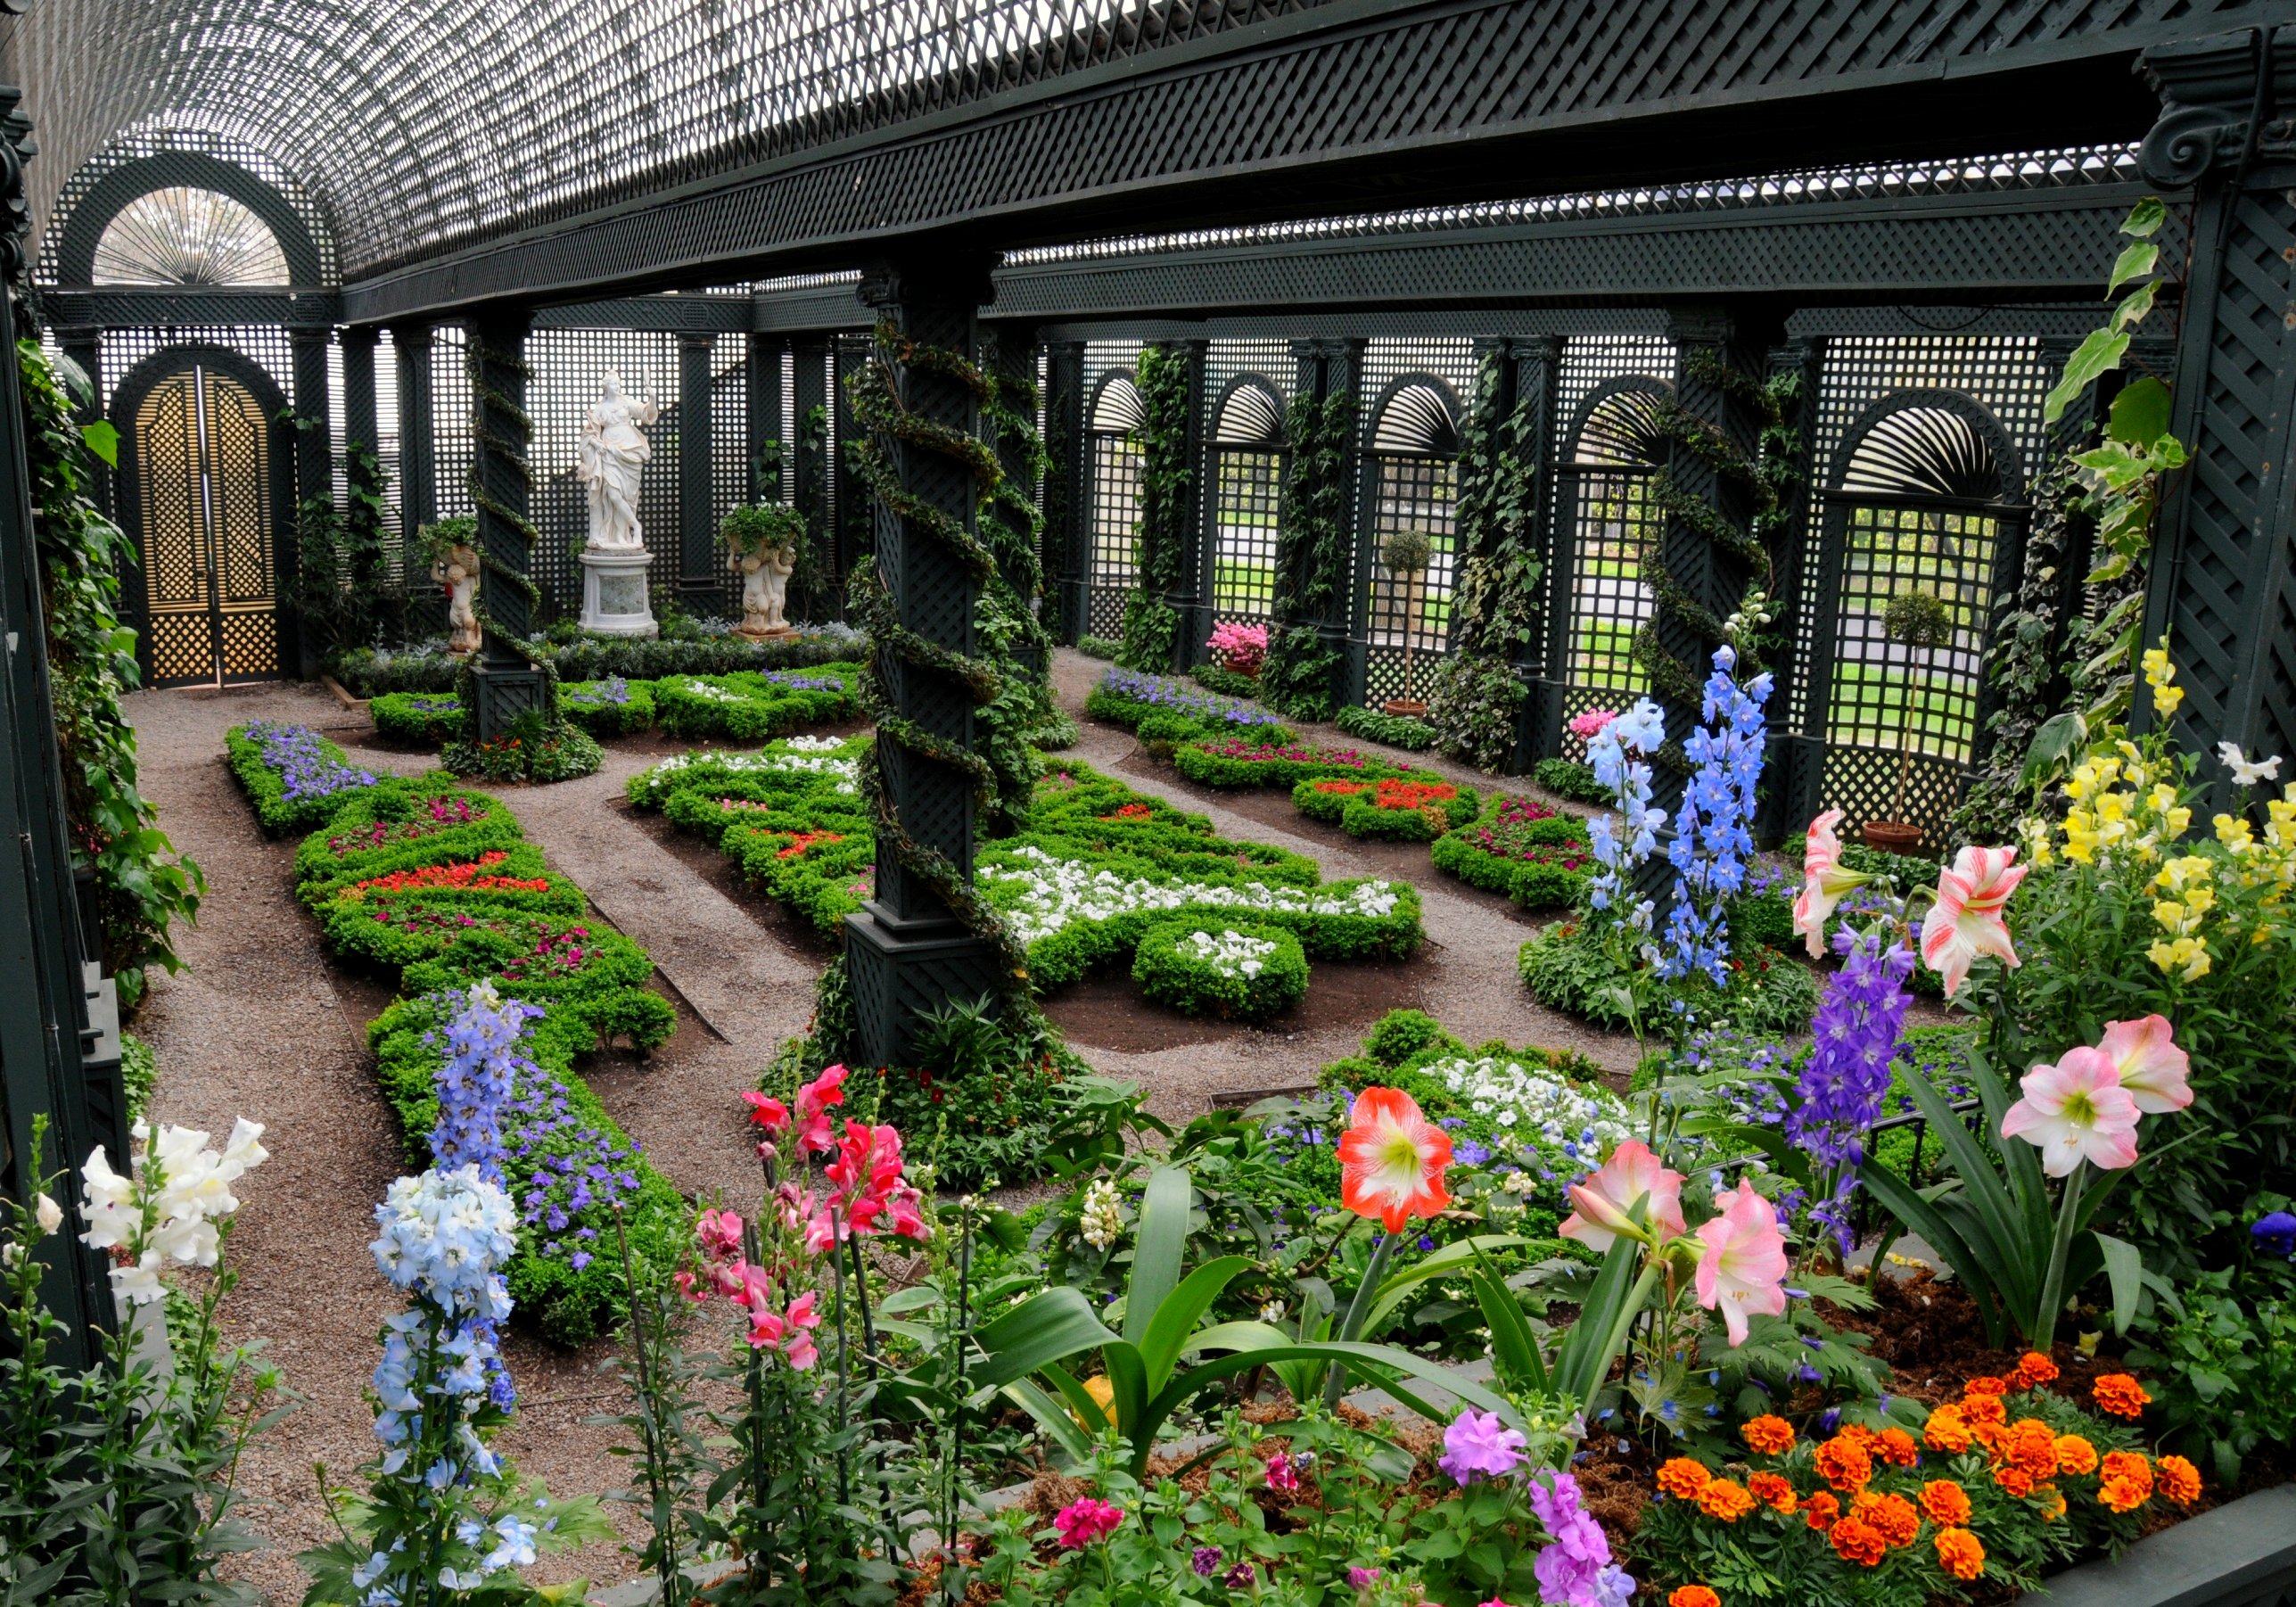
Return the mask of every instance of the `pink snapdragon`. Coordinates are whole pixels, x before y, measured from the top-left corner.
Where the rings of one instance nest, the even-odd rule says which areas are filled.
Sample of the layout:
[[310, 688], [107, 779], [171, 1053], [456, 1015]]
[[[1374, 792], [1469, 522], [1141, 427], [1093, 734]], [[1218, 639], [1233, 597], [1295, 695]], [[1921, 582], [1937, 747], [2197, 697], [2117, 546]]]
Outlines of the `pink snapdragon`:
[[833, 1065], [798, 1090], [794, 1114], [781, 1100], [756, 1092], [745, 1092], [743, 1098], [751, 1108], [750, 1121], [768, 1131], [772, 1141], [785, 1141], [794, 1133], [801, 1156], [805, 1153], [827, 1153], [837, 1147], [830, 1109], [844, 1103], [843, 1084], [848, 1074], [844, 1065]]
[[1124, 1516], [1123, 1510], [1103, 1501], [1085, 1496], [1056, 1513], [1053, 1522], [1063, 1549], [1081, 1549], [1107, 1537], [1122, 1522]]

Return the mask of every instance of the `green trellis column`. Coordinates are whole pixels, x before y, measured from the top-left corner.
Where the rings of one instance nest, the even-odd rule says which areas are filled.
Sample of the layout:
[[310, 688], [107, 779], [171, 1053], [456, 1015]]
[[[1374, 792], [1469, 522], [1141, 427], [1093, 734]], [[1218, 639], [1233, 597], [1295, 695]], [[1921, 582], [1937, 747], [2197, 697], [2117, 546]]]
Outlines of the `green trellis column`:
[[[787, 500], [790, 468], [787, 457], [793, 444], [782, 439], [785, 391], [782, 364], [786, 338], [767, 334], [753, 334], [747, 336], [745, 438], [746, 456], [744, 482], [747, 501]], [[779, 467], [769, 472], [764, 462], [769, 442], [777, 443], [782, 455]], [[769, 482], [775, 488], [772, 496], [768, 495]]]
[[[1840, 554], [1825, 551], [1812, 531], [1821, 499], [1816, 483], [1815, 436], [1827, 350], [1825, 335], [1803, 335], [1790, 342], [1788, 363], [1799, 378], [1799, 410], [1795, 422], [1799, 445], [1796, 484], [1791, 492], [1775, 555], [1780, 644], [1772, 664], [1779, 683], [1768, 710], [1772, 738], [1765, 767], [1772, 779], [1755, 832], [1759, 842], [1772, 842], [1803, 828], [1821, 807], [1826, 740], [1825, 688], [1809, 684], [1812, 667], [1799, 649], [1807, 642], [1822, 659], [1831, 657], [1830, 644], [1816, 644], [1815, 630], [1832, 631], [1834, 621], [1806, 619], [1803, 611], [1815, 609], [1827, 589], [1823, 579], [1808, 574], [1814, 545], [1823, 563], [1839, 563]], [[1798, 693], [1805, 699], [1798, 729], [1792, 719], [1792, 698]]]
[[[1037, 347], [1033, 325], [1000, 322], [984, 326], [982, 363], [1003, 391], [1007, 406], [1017, 406], [1016, 399], [1034, 393], [1037, 383]], [[1042, 491], [1035, 483], [1036, 470], [1023, 443], [997, 435], [993, 441], [1008, 485], [1016, 484], [1033, 499]], [[1000, 565], [1005, 580], [1039, 617], [1046, 601], [1041, 589], [1041, 570], [1032, 578], [1020, 565], [1000, 553]], [[1044, 655], [1030, 643], [1020, 645], [1017, 660], [1032, 676], [1042, 673]]]
[[[1000, 980], [995, 950], [961, 919], [933, 883], [902, 865], [880, 830], [874, 897], [847, 919], [846, 952], [862, 1054], [873, 1066], [901, 1063], [920, 1013], [950, 1000], [996, 994]], [[914, 505], [910, 514], [882, 494], [871, 497], [875, 559], [895, 620], [928, 644], [969, 656], [975, 652], [974, 617], [980, 587], [958, 555], [919, 514], [975, 530], [977, 482], [968, 464], [931, 446], [878, 431], [871, 439], [893, 492]], [[889, 372], [901, 416], [977, 438], [981, 424], [977, 396], [960, 378], [905, 359], [902, 342], [977, 359], [976, 309], [991, 298], [987, 264], [942, 260], [877, 264], [864, 273], [860, 294], [881, 322], [876, 359]], [[915, 842], [968, 882], [972, 875], [975, 809], [973, 782], [965, 771], [918, 752], [881, 731], [876, 741], [884, 811]], [[875, 670], [892, 712], [936, 742], [973, 749], [976, 743], [973, 694], [956, 677], [913, 661], [882, 639], [872, 643]]]
[[1088, 629], [1089, 563], [1082, 517], [1089, 466], [1084, 439], [1084, 342], [1071, 340], [1052, 343], [1048, 350], [1044, 412], [1045, 444], [1050, 463], [1041, 497], [1045, 521], [1041, 560], [1057, 601], [1056, 637], [1071, 645]]
[[531, 473], [526, 455], [532, 428], [524, 410], [529, 370], [523, 350], [532, 322], [529, 309], [492, 310], [470, 321], [467, 327], [473, 414], [473, 492], [477, 509], [477, 546], [485, 565], [479, 594], [484, 628], [482, 643], [474, 655], [474, 726], [478, 740], [491, 740], [528, 711], [539, 711], [547, 721], [555, 711], [551, 678], [523, 648], [535, 624], [535, 606], [529, 578], [534, 530], [530, 521]]
[[1186, 424], [1180, 449], [1188, 474], [1176, 489], [1171, 525], [1177, 532], [1181, 549], [1174, 583], [1163, 598], [1177, 621], [1173, 670], [1182, 672], [1208, 657], [1205, 644], [1213, 622], [1212, 594], [1206, 586], [1206, 505], [1215, 499], [1207, 495], [1206, 366], [1208, 342], [1201, 338], [1162, 342], [1183, 362]]
[[[1361, 700], [1368, 670], [1364, 643], [1349, 641], [1362, 556], [1357, 551], [1362, 539], [1362, 453], [1360, 443], [1364, 424], [1361, 409], [1362, 375], [1367, 342], [1356, 339], [1294, 341], [1294, 394], [1308, 396], [1321, 403], [1337, 394], [1353, 398], [1358, 404], [1343, 477], [1344, 488], [1335, 503], [1339, 530], [1337, 573], [1327, 577], [1331, 582], [1329, 606], [1282, 620], [1284, 627], [1313, 626], [1323, 647], [1338, 655], [1333, 672], [1332, 696], [1336, 706]], [[1315, 557], [1312, 551], [1301, 554], [1302, 573], [1291, 578], [1294, 587], [1304, 589], [1314, 577], [1307, 571]]]
[[[292, 328], [289, 331], [294, 391], [292, 404], [297, 424], [294, 445], [295, 484], [299, 522], [302, 504], [333, 498], [333, 456], [329, 431], [330, 421], [328, 355], [332, 329], [323, 326]], [[293, 631], [302, 676], [316, 677], [320, 664], [318, 647], [295, 619]], [[292, 596], [292, 582], [297, 544], [292, 538], [282, 545], [281, 587], [283, 595]]]
[[[1757, 462], [1765, 414], [1756, 400], [1734, 387], [1716, 382], [1712, 363], [1758, 386], [1768, 375], [1770, 349], [1784, 339], [1784, 305], [1749, 301], [1669, 309], [1669, 332], [1677, 343], [1675, 396], [1679, 405], [1749, 465]], [[1671, 581], [1692, 602], [1719, 621], [1737, 610], [1755, 568], [1685, 519], [1669, 515], [1658, 536], [1661, 564]], [[1666, 472], [1677, 493], [1704, 502], [1728, 527], [1749, 532], [1758, 506], [1754, 488], [1716, 469], [1708, 457], [1676, 440], [1669, 449]], [[1662, 597], [1658, 603], [1656, 638], [1659, 651], [1677, 664], [1691, 686], [1702, 685], [1719, 640], [1701, 630]], [[1666, 709], [1666, 734], [1671, 744], [1683, 742], [1699, 724], [1699, 706], [1656, 685], [1651, 693]], [[1672, 815], [1679, 806], [1685, 778], [1672, 764], [1654, 765], [1654, 803]], [[1782, 715], [1786, 689], [1775, 691], [1771, 705]]]
[[679, 491], [679, 593], [689, 612], [712, 615], [723, 610], [725, 573], [716, 562], [712, 477], [713, 436], [712, 367], [715, 335], [688, 332], [679, 335], [679, 413], [677, 433]]
[[[1494, 342], [1502, 365], [1502, 420], [1518, 407], [1529, 409], [1533, 480], [1524, 545], [1538, 557], [1551, 597], [1562, 571], [1555, 562], [1553, 466], [1562, 337], [1552, 334]], [[1567, 675], [1567, 597], [1563, 628], [1556, 628], [1551, 608], [1534, 615], [1532, 638], [1517, 647], [1516, 672], [1528, 691], [1518, 714], [1516, 749], [1508, 768], [1519, 773], [1558, 751], [1562, 724], [1562, 688]]]
[[[87, 377], [90, 393], [86, 400], [75, 406], [75, 416], [85, 424], [104, 417], [102, 367], [102, 330], [93, 327], [58, 328], [54, 337], [62, 354]], [[112, 472], [98, 459], [94, 461], [95, 478], [91, 499], [109, 515], [114, 509]]]
[[[2173, 430], [2190, 452], [2190, 466], [2169, 479], [2156, 540], [2144, 631], [2149, 643], [2167, 631], [2186, 697], [2172, 723], [2188, 751], [2228, 739], [2252, 755], [2296, 755], [2296, 480], [2289, 457], [2296, 449], [2296, 26], [2152, 47], [2142, 65], [2164, 101], [2163, 113], [2140, 148], [2140, 169], [2152, 185], [2193, 191], [2190, 267], [2174, 373]], [[2217, 809], [2236, 803], [2220, 766], [2209, 766]], [[2150, 723], [2152, 705], [2140, 684], [2139, 721]]]
[[[833, 556], [827, 570], [834, 586], [840, 586], [852, 562], [852, 555], [843, 550], [832, 525], [829, 492], [830, 469], [826, 427], [830, 401], [827, 378], [830, 352], [827, 343], [815, 336], [797, 339], [793, 347], [793, 439], [785, 444], [790, 502], [805, 516], [810, 540]], [[807, 417], [820, 408], [824, 432], [809, 439]]]
[[443, 606], [438, 588], [430, 581], [418, 540], [419, 530], [436, 519], [436, 469], [432, 376], [433, 333], [430, 326], [394, 326], [391, 341], [397, 367], [398, 482], [401, 553], [407, 598], [409, 632], [443, 629]]

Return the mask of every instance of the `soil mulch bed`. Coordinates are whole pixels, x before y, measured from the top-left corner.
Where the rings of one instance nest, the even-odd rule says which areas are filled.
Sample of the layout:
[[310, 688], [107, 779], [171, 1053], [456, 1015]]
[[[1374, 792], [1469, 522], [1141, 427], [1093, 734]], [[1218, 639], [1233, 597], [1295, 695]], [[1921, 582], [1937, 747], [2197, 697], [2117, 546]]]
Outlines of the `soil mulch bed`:
[[1147, 1001], [1126, 966], [1111, 966], [1044, 999], [1045, 1012], [1074, 1044], [1132, 1052], [1228, 1042], [1249, 1034], [1269, 1040], [1266, 1049], [1290, 1068], [1287, 1084], [1312, 1081], [1315, 1067], [1292, 1065], [1295, 1055], [1282, 1047], [1310, 1033], [1341, 1028], [1363, 1033], [1392, 1009], [1432, 1009], [1437, 967], [1424, 952], [1408, 960], [1313, 961], [1308, 992], [1299, 1002], [1256, 1025], [1214, 1017], [1189, 1017]]

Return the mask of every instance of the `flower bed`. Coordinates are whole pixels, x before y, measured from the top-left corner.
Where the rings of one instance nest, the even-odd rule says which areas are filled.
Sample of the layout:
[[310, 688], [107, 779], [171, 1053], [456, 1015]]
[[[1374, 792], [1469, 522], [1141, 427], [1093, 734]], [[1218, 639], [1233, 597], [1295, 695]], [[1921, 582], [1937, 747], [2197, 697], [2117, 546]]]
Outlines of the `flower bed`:
[[1308, 965], [1298, 938], [1288, 930], [1246, 922], [1187, 920], [1153, 926], [1140, 937], [1131, 972], [1147, 998], [1191, 1015], [1214, 1014], [1257, 1021], [1281, 1011], [1304, 996], [1309, 982]]
[[[794, 669], [858, 659], [866, 635], [840, 623], [807, 626], [794, 635], [759, 642], [726, 631], [685, 639], [581, 638], [556, 647], [534, 638], [531, 643], [556, 672], [562, 687], [621, 676], [632, 683], [649, 682], [669, 675], [721, 675], [734, 672]], [[461, 665], [440, 638], [403, 648], [354, 648], [332, 656], [330, 670], [353, 696], [367, 698], [391, 692], [452, 693]]]
[[1391, 777], [1376, 779], [1330, 778], [1299, 782], [1293, 790], [1293, 804], [1304, 816], [1327, 823], [1338, 823], [1354, 837], [1408, 841], [1431, 841], [1475, 819], [1478, 804], [1475, 793], [1438, 779]]
[[1595, 864], [1584, 823], [1536, 799], [1494, 794], [1479, 816], [1436, 840], [1430, 852], [1434, 865], [1469, 885], [1509, 895], [1528, 909], [1576, 903]]
[[1217, 693], [1180, 679], [1112, 667], [1087, 696], [1087, 715], [1132, 729], [1145, 740], [1181, 741], [1189, 738], [1228, 732], [1240, 732], [1288, 740], [1290, 733], [1279, 714], [1254, 702]]
[[562, 684], [557, 690], [560, 715], [596, 738], [641, 732], [652, 726], [655, 718], [654, 683], [612, 676], [605, 679]]
[[351, 796], [387, 784], [372, 771], [351, 765], [341, 747], [306, 726], [262, 721], [232, 729], [226, 735], [227, 764], [249, 798], [267, 835], [276, 836], [292, 829], [305, 829], [329, 818]]
[[[1380, 881], [1323, 882], [1313, 860], [1266, 845], [1218, 837], [1207, 821], [1074, 764], [1040, 779], [1025, 832], [980, 846], [975, 878], [986, 901], [1003, 913], [1027, 950], [1031, 977], [1041, 989], [1066, 985], [1100, 963], [1127, 963], [1148, 927], [1179, 917], [1244, 917], [1294, 933], [1310, 958], [1366, 958], [1405, 956], [1420, 942], [1418, 894], [1406, 884]], [[852, 777], [863, 739], [844, 745], [779, 743], [755, 755], [684, 755], [631, 779], [629, 797], [715, 844], [756, 885], [828, 936], [871, 894], [874, 836]]]
[[686, 738], [713, 738], [745, 742], [763, 742], [812, 723], [853, 718], [860, 711], [858, 693], [859, 664], [834, 662], [811, 669], [737, 673], [720, 676], [670, 676], [654, 683], [653, 693], [657, 718], [664, 732]]
[[1287, 740], [1276, 742], [1263, 736], [1231, 736], [1207, 739], [1178, 747], [1173, 755], [1176, 769], [1184, 779], [1216, 787], [1295, 788], [1302, 781], [1326, 777], [1363, 779], [1426, 774], [1395, 766], [1351, 748], [1320, 748]]
[[313, 832], [297, 849], [295, 869], [299, 896], [315, 910], [331, 902], [345, 886], [401, 871], [476, 859], [487, 852], [523, 847], [523, 830], [503, 804], [490, 795], [456, 786], [449, 778], [436, 775], [401, 782], [340, 803], [338, 810], [322, 830]]
[[377, 696], [368, 702], [367, 712], [378, 735], [392, 740], [434, 747], [460, 736], [465, 716], [459, 698], [452, 695], [414, 693], [391, 693]]

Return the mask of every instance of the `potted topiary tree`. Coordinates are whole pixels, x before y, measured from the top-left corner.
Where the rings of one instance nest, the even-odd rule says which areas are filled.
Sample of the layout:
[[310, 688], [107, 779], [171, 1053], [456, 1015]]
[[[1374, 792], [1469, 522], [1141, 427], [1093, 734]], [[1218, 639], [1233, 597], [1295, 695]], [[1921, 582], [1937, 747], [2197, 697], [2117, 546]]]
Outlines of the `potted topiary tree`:
[[1428, 705], [1413, 696], [1413, 653], [1425, 573], [1432, 559], [1432, 545], [1425, 532], [1409, 528], [1390, 532], [1383, 540], [1380, 550], [1381, 562], [1403, 593], [1405, 600], [1403, 641], [1404, 697], [1385, 701], [1383, 710], [1389, 716], [1422, 717]]
[[[1955, 625], [1948, 606], [1933, 592], [1913, 589], [1892, 597], [1884, 610], [1883, 622], [1886, 638], [1907, 648], [1915, 663], [1926, 669], [1930, 652], [1951, 643]], [[1866, 821], [1862, 835], [1868, 847], [1895, 853], [1910, 853], [1921, 846], [1922, 828], [1902, 819], [1909, 779], [1913, 735], [1923, 706], [1924, 683], [1909, 681], [1905, 695], [1897, 779], [1888, 819]]]

